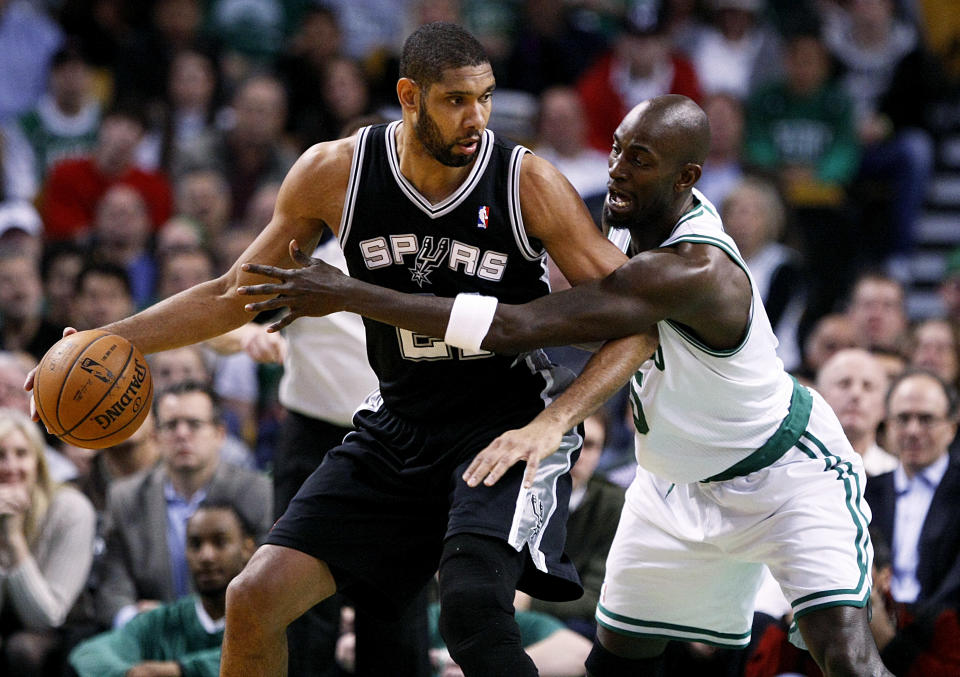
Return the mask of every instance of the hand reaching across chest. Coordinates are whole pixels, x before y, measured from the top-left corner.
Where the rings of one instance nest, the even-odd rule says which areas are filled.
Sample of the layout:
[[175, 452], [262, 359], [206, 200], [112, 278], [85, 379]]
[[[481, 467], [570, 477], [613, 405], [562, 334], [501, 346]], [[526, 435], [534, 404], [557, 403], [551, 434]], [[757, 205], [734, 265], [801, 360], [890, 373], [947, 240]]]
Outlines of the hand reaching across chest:
[[299, 317], [312, 316], [322, 316], [343, 310], [346, 288], [350, 278], [335, 267], [304, 254], [295, 240], [291, 240], [289, 248], [291, 258], [297, 267], [288, 269], [267, 265], [247, 263], [242, 268], [244, 272], [275, 278], [276, 282], [238, 287], [238, 294], [249, 296], [273, 296], [269, 299], [245, 304], [247, 312], [255, 313], [285, 307], [290, 311], [280, 319], [267, 327], [267, 332], [276, 332], [290, 324]]

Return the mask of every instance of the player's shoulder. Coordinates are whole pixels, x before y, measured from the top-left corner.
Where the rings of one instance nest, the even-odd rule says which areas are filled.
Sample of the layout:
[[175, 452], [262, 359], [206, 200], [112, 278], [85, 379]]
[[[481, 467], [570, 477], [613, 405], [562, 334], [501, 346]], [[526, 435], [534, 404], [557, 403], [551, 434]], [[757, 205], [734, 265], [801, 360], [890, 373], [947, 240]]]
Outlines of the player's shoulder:
[[558, 169], [548, 160], [532, 152], [524, 153], [521, 163], [520, 172], [522, 178], [527, 180], [548, 183], [559, 180], [563, 177]]
[[311, 146], [301, 154], [296, 166], [302, 171], [310, 173], [337, 171], [349, 171], [357, 144], [357, 134], [349, 137], [318, 143]]

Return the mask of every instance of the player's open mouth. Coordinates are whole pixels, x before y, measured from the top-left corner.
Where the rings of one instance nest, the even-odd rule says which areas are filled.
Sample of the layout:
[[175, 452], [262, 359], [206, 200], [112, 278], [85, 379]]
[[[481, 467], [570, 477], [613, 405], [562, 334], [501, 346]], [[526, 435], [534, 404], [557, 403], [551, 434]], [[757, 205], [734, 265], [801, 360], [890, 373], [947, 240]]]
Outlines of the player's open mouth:
[[606, 204], [612, 211], [617, 212], [627, 211], [632, 207], [633, 201], [629, 195], [616, 190], [610, 187], [606, 199]]
[[474, 139], [467, 139], [459, 142], [458, 144], [462, 151], [467, 154], [472, 154], [476, 152], [479, 145], [479, 138]]

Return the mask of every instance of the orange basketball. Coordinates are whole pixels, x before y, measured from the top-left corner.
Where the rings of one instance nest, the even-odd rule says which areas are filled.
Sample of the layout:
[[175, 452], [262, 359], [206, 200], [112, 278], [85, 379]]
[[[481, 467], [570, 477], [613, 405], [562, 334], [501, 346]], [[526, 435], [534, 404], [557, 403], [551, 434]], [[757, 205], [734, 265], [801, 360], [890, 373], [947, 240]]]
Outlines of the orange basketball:
[[112, 446], [129, 438], [144, 421], [150, 409], [153, 394], [152, 381], [147, 363], [141, 352], [126, 339], [103, 330], [86, 330], [64, 337], [49, 349], [37, 367], [33, 389], [37, 412], [49, 431], [66, 442], [83, 448], [96, 449]]

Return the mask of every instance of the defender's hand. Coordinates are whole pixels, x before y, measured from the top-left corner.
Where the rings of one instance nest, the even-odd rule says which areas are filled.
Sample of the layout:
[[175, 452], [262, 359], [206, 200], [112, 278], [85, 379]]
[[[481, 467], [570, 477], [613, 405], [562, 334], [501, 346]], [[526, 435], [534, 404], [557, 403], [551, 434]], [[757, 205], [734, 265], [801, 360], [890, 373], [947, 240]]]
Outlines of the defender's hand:
[[532, 486], [540, 461], [552, 454], [560, 446], [564, 432], [556, 429], [555, 425], [547, 421], [535, 420], [522, 428], [508, 431], [498, 437], [475, 457], [463, 475], [463, 479], [472, 488], [482, 483], [491, 487], [516, 463], [522, 460], [526, 462], [523, 484], [527, 489]]
[[290, 256], [297, 267], [289, 269], [266, 265], [246, 263], [242, 267], [243, 271], [274, 278], [279, 282], [263, 284], [242, 286], [237, 289], [240, 295], [276, 295], [271, 299], [247, 304], [244, 309], [253, 313], [285, 307], [289, 309], [289, 313], [267, 328], [267, 332], [277, 332], [301, 316], [323, 316], [343, 309], [342, 303], [344, 283], [350, 279], [337, 268], [303, 253], [293, 239], [289, 246]]

